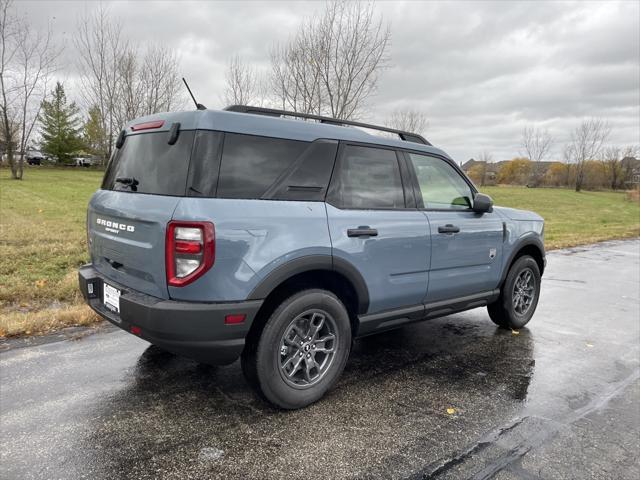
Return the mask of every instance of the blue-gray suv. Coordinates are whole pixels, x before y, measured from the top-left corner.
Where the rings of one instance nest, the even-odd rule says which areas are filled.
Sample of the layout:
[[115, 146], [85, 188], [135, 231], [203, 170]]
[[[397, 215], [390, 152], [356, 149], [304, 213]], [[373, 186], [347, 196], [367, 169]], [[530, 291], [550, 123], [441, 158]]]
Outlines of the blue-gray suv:
[[242, 370], [252, 387], [272, 404], [285, 409], [301, 408], [321, 398], [343, 372], [354, 339], [415, 322], [487, 305], [490, 318], [500, 327], [518, 329], [530, 320], [536, 308], [545, 261], [542, 218], [535, 213], [493, 206], [490, 197], [482, 195], [448, 155], [417, 134], [361, 123], [262, 108], [234, 106], [221, 111], [207, 110], [158, 114], [131, 122], [120, 134], [101, 187], [89, 201], [87, 225], [91, 263], [79, 268], [79, 286], [90, 307], [110, 322], [166, 350], [210, 364], [228, 364], [241, 357]]

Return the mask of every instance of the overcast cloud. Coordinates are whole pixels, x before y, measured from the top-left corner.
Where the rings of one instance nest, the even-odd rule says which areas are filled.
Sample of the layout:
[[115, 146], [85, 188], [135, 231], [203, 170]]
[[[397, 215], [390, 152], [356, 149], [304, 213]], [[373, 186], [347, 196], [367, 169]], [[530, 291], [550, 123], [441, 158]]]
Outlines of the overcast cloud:
[[[412, 2], [377, 2], [376, 9], [392, 27], [391, 66], [383, 73], [377, 94], [370, 100], [366, 120], [381, 121], [395, 108], [408, 107], [424, 110], [430, 120], [426, 137], [461, 162], [486, 150], [498, 161], [518, 155], [521, 131], [528, 123], [550, 129], [556, 140], [553, 156], [558, 160], [573, 128], [585, 117], [598, 116], [609, 120], [613, 128], [610, 144], [621, 145], [640, 144], [640, 1], [618, 2]], [[322, 8], [321, 2], [164, 2], [141, 1], [107, 3], [112, 15], [122, 20], [124, 33], [134, 42], [164, 42], [174, 47], [180, 55], [182, 69], [201, 103], [219, 109], [228, 59], [236, 53], [266, 72], [269, 65], [269, 48], [274, 42], [283, 41], [296, 29], [301, 19]], [[56, 41], [65, 48], [58, 77], [66, 84], [70, 96], [79, 101], [73, 37], [78, 16], [99, 6], [94, 2], [28, 1], [15, 5], [39, 28], [52, 27]]]

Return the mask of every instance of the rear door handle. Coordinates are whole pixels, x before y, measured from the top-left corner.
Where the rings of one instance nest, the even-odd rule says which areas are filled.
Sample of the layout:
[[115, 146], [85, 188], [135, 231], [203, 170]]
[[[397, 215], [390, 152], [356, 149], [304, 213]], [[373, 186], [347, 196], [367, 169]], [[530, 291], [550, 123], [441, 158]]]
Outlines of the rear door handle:
[[438, 228], [438, 233], [450, 234], [453, 233], [458, 233], [460, 232], [460, 228], [451, 224], [446, 224], [448, 225], [440, 226]]
[[359, 226], [359, 227], [347, 230], [348, 237], [365, 237], [365, 236], [369, 237], [378, 235], [378, 230], [367, 226]]

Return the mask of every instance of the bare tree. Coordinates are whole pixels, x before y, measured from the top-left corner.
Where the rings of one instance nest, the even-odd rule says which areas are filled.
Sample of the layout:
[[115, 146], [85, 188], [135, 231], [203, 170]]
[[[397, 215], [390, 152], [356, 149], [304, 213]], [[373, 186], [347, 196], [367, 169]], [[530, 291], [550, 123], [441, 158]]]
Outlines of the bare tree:
[[[28, 23], [16, 17], [10, 0], [0, 0], [0, 87], [2, 96], [0, 100], [0, 122], [3, 148], [6, 152], [13, 179], [22, 179], [24, 160], [28, 144], [40, 111], [42, 101], [46, 95], [47, 82], [55, 67], [55, 61], [60, 51], [52, 46], [50, 31], [34, 31]], [[16, 148], [19, 158], [15, 159]]]
[[573, 148], [572, 144], [566, 144], [563, 150], [563, 163], [567, 164], [566, 172], [565, 170], [566, 175], [564, 181], [564, 185], [569, 188], [570, 182], [571, 170], [570, 165], [572, 162], [574, 157]]
[[179, 60], [173, 51], [167, 47], [152, 44], [140, 49], [134, 47], [123, 35], [120, 20], [110, 18], [107, 9], [101, 6], [94, 14], [80, 18], [74, 40], [78, 53], [82, 92], [87, 107], [97, 106], [100, 113], [101, 128], [104, 132], [101, 149], [106, 158], [110, 157], [117, 132], [126, 123], [134, 118], [178, 107], [184, 102], [179, 75]]
[[114, 86], [115, 95], [112, 104], [112, 114], [114, 118], [114, 127], [118, 128], [127, 123], [128, 120], [141, 116], [144, 105], [144, 92], [142, 83], [139, 80], [140, 68], [137, 51], [131, 48], [127, 48], [120, 56], [116, 70], [116, 82]]
[[610, 147], [605, 148], [601, 160], [605, 169], [608, 179], [609, 187], [612, 189], [616, 189], [621, 179], [621, 157], [620, 155], [621, 151], [619, 147], [610, 146]]
[[483, 187], [485, 186], [487, 170], [488, 170], [488, 164], [492, 162], [493, 158], [491, 154], [487, 151], [483, 151], [478, 157], [479, 166], [480, 170], [479, 174], [480, 182], [480, 186]]
[[162, 45], [151, 45], [147, 50], [144, 57], [140, 74], [140, 81], [142, 85], [142, 91], [145, 92], [144, 98], [143, 114], [147, 115], [161, 111], [168, 111], [183, 107], [185, 102], [184, 89], [181, 81], [180, 68], [180, 61], [175, 52], [166, 46]]
[[272, 70], [271, 75], [271, 87], [276, 98], [276, 102], [281, 108], [303, 113], [322, 114], [325, 94], [322, 87], [321, 74], [316, 58], [319, 47], [312, 21], [306, 21], [295, 37], [285, 44], [281, 45], [276, 45], [272, 48], [271, 55]]
[[595, 160], [601, 153], [603, 145], [610, 133], [611, 129], [607, 121], [597, 118], [592, 118], [583, 121], [572, 133], [570, 144], [571, 160], [576, 166], [576, 175], [575, 188], [576, 192], [580, 192], [584, 183], [585, 171], [585, 163], [589, 160]]
[[327, 3], [321, 15], [305, 20], [293, 38], [283, 45], [276, 46], [272, 52], [272, 83], [278, 103], [286, 108], [305, 113], [328, 114], [335, 118], [352, 119], [362, 115], [367, 99], [375, 92], [380, 72], [387, 66], [388, 58], [387, 52], [390, 40], [390, 28], [377, 18], [372, 4], [358, 1], [333, 0]]
[[427, 129], [428, 123], [426, 115], [421, 111], [408, 108], [410, 109], [397, 109], [393, 111], [389, 118], [385, 122], [387, 126], [400, 130], [421, 134]]
[[257, 74], [251, 66], [242, 61], [238, 54], [230, 59], [225, 76], [226, 84], [223, 96], [223, 102], [227, 105], [253, 105], [257, 103], [258, 93], [259, 88]]
[[102, 4], [94, 13], [80, 18], [78, 22], [77, 33], [74, 40], [78, 54], [79, 69], [81, 74], [81, 89], [86, 105], [96, 105], [100, 112], [101, 127], [104, 133], [103, 140], [104, 144], [100, 149], [107, 158], [111, 156], [112, 147], [119, 124], [116, 118], [119, 84], [121, 73], [120, 63], [129, 48], [128, 43], [121, 37], [121, 23], [109, 19], [107, 11]]
[[526, 156], [530, 161], [534, 162], [534, 166], [531, 184], [536, 187], [540, 185], [543, 175], [542, 163], [547, 157], [553, 144], [553, 138], [548, 131], [531, 126], [528, 126], [523, 129], [521, 144], [523, 150], [522, 155]]

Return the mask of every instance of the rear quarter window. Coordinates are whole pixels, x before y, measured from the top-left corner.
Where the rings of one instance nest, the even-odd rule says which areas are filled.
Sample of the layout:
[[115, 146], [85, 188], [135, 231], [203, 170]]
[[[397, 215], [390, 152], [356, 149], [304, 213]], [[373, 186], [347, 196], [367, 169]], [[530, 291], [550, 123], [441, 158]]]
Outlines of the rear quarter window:
[[169, 132], [157, 132], [128, 135], [123, 145], [114, 155], [107, 169], [102, 185], [102, 189], [137, 193], [181, 196], [185, 194], [186, 183], [195, 131], [186, 130], [180, 132], [177, 142], [173, 145], [167, 144]]
[[256, 136], [240, 134], [226, 133], [225, 136], [217, 192], [217, 197], [226, 198], [260, 199], [263, 195], [282, 173], [288, 169], [307, 147], [308, 143], [301, 141]]

